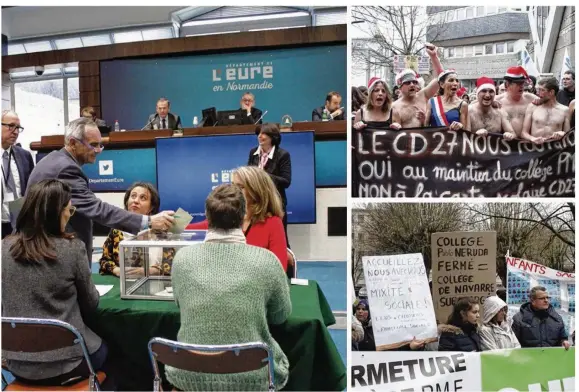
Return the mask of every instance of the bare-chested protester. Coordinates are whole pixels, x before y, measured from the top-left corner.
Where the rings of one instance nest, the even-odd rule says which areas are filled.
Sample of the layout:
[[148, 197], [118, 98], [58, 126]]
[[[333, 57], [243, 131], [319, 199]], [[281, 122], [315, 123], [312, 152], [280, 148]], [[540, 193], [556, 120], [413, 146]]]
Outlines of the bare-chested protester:
[[504, 78], [505, 82], [506, 92], [496, 97], [495, 100], [500, 103], [501, 108], [507, 113], [507, 118], [511, 125], [516, 135], [521, 135], [526, 111], [529, 104], [538, 99], [536, 95], [524, 91], [525, 84], [529, 78], [528, 74], [522, 66], [508, 68]]
[[570, 129], [570, 120], [568, 115], [569, 109], [567, 106], [558, 103], [556, 98], [559, 90], [559, 84], [556, 78], [550, 77], [539, 80], [536, 87], [542, 105], [529, 104], [525, 114], [523, 128], [521, 135], [523, 139], [529, 140], [536, 144], [541, 144], [550, 140], [560, 140]]
[[[400, 89], [400, 98], [392, 105], [392, 122], [398, 124], [403, 128], [409, 128], [422, 127], [424, 124], [426, 111], [428, 100], [434, 96], [439, 88], [438, 80], [435, 77], [424, 89], [420, 85], [420, 79], [412, 69], [403, 69], [396, 77], [396, 82]], [[444, 71], [437, 54], [437, 48], [433, 45], [427, 44], [426, 51], [430, 58], [434, 69], [437, 75]]]
[[468, 112], [470, 123], [470, 131], [479, 135], [486, 135], [489, 133], [501, 133], [506, 140], [512, 140], [517, 136], [507, 118], [507, 113], [502, 109], [493, 107], [493, 103], [495, 98], [495, 86], [493, 81], [490, 77], [483, 76], [477, 80], [476, 85], [477, 100], [473, 104], [469, 105]]

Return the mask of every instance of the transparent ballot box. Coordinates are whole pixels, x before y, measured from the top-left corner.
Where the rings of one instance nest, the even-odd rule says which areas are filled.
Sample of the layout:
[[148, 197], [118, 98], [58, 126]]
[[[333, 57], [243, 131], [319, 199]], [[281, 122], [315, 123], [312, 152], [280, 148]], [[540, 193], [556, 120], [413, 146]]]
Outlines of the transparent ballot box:
[[204, 240], [206, 231], [201, 230], [185, 231], [179, 234], [171, 233], [158, 233], [147, 230], [140, 233], [134, 238], [121, 241], [119, 247], [120, 281], [121, 285], [120, 290], [121, 299], [174, 300], [171, 282], [172, 261], [177, 251], [181, 248], [199, 243]]

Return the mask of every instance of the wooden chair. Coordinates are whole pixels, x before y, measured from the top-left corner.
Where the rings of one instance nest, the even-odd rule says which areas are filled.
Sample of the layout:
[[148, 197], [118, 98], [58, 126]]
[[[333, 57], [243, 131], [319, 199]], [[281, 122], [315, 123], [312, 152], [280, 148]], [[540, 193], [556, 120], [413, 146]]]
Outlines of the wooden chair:
[[35, 353], [55, 350], [77, 345], [80, 345], [90, 373], [89, 378], [77, 381], [73, 380], [65, 385], [59, 386], [51, 386], [29, 385], [16, 380], [6, 387], [5, 391], [100, 391], [100, 384], [106, 379], [106, 374], [102, 372], [95, 373], [91, 362], [87, 347], [81, 334], [71, 325], [60, 320], [25, 318], [6, 318], [2, 317], [2, 350], [16, 352]]
[[161, 392], [161, 379], [158, 362], [183, 370], [200, 373], [225, 374], [239, 373], [258, 370], [268, 365], [268, 391], [274, 391], [274, 373], [273, 356], [269, 348], [266, 344], [258, 342], [241, 344], [225, 345], [199, 345], [182, 343], [162, 338], [154, 338], [149, 341], [148, 348], [150, 357], [154, 371], [154, 380], [153, 391]]

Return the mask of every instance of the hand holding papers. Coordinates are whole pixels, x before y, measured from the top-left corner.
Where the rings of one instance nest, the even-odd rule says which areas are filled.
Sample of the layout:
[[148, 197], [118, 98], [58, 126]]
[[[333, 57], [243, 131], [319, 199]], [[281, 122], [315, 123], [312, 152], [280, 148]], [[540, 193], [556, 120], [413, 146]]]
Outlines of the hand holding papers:
[[176, 234], [179, 234], [183, 232], [188, 224], [192, 221], [192, 216], [187, 212], [180, 207], [176, 212], [174, 216], [174, 222], [169, 231]]

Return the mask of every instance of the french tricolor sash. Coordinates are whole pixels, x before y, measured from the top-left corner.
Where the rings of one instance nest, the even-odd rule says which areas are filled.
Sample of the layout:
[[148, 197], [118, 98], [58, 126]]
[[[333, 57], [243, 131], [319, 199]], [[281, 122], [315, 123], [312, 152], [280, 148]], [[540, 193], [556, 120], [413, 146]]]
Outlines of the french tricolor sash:
[[448, 126], [450, 125], [447, 119], [442, 102], [442, 96], [439, 96], [431, 98], [431, 103], [433, 118], [437, 124], [431, 124], [431, 126], [435, 125], [436, 126]]

